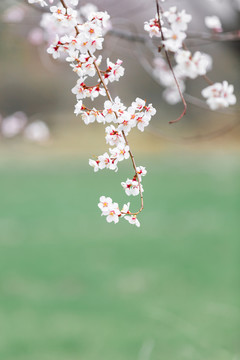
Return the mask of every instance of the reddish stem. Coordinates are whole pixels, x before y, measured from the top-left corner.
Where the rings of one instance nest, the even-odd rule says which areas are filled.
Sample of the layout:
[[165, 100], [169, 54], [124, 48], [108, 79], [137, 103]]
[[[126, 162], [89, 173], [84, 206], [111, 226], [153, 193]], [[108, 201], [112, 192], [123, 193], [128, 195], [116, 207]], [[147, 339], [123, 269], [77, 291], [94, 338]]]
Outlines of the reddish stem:
[[[168, 52], [164, 47], [164, 51], [166, 56], [167, 62], [174, 78], [177, 88], [183, 104], [184, 105], [184, 109], [180, 116], [176, 119], [171, 121], [169, 121], [169, 124], [175, 123], [182, 119], [182, 117], [186, 114], [187, 108], [187, 104], [184, 97], [174, 71], [172, 66]], [[165, 38], [162, 29], [160, 17], [160, 9], [159, 5], [158, 0], [156, 0], [157, 13], [158, 19], [158, 23], [161, 35], [162, 42], [163, 40], [164, 42]]]

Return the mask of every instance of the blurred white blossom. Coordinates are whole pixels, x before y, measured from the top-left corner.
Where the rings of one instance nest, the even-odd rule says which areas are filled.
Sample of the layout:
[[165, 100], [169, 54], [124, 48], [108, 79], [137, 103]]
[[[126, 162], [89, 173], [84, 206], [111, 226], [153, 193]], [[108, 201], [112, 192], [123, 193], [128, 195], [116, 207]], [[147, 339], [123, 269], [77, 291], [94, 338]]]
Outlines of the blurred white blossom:
[[222, 30], [222, 25], [220, 20], [218, 16], [206, 16], [205, 19], [205, 23], [206, 27], [208, 27], [210, 29], [214, 30], [216, 32], [222, 32], [223, 28]]
[[21, 132], [25, 126], [28, 120], [26, 114], [22, 112], [17, 112], [3, 119], [0, 125], [2, 134], [5, 137], [10, 138], [15, 136]]
[[2, 18], [4, 22], [13, 23], [18, 23], [22, 21], [24, 19], [25, 15], [25, 10], [21, 7], [17, 5], [15, 5], [8, 8], [3, 12], [2, 17]]
[[43, 142], [49, 139], [50, 134], [49, 129], [45, 123], [39, 120], [36, 121], [30, 124], [25, 128], [24, 132], [24, 136], [29, 140], [39, 142]]

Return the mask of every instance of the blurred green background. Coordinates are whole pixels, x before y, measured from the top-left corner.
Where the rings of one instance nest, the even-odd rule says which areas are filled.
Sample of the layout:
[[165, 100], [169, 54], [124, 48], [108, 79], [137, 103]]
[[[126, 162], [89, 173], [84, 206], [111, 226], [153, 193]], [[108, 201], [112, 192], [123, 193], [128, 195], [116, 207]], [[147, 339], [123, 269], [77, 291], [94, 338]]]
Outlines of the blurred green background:
[[240, 355], [239, 266], [239, 206], [240, 191], [239, 184], [240, 168], [237, 154], [203, 155], [184, 153], [176, 156], [172, 154], [144, 159], [142, 163], [147, 166], [150, 175], [144, 179], [145, 210], [140, 218], [141, 229], [133, 228], [125, 221], [116, 225], [107, 223], [100, 215], [96, 199], [102, 194], [113, 196], [118, 201], [119, 180], [128, 176], [129, 170], [123, 166], [120, 174], [99, 173], [94, 176], [86, 164], [86, 159], [45, 161], [1, 164], [0, 171], [1, 204], [0, 213], [0, 293], [0, 359], [22, 360], [129, 359], [181, 359], [238, 360]]
[[[0, 112], [4, 117], [19, 109], [34, 119], [41, 118], [50, 126], [52, 137], [46, 144], [36, 145], [28, 143], [20, 137], [0, 140], [0, 359], [7, 360], [189, 360], [240, 360], [240, 235], [239, 221], [240, 195], [239, 128], [225, 136], [205, 142], [185, 141], [183, 137], [209, 133], [228, 124], [239, 116], [218, 114], [190, 106], [187, 117], [174, 126], [168, 126], [168, 120], [175, 119], [181, 108], [162, 104], [160, 89], [143, 71], [123, 42], [113, 50], [109, 41], [107, 49], [111, 49], [113, 59], [123, 58], [126, 66], [126, 76], [112, 88], [128, 104], [138, 96], [146, 98], [158, 108], [158, 115], [153, 119], [151, 131], [143, 134], [136, 131], [129, 138], [138, 165], [146, 166], [149, 174], [143, 180], [145, 208], [139, 219], [141, 223], [140, 229], [129, 225], [125, 220], [116, 225], [107, 223], [96, 206], [101, 195], [111, 196], [121, 204], [129, 200], [123, 193], [120, 183], [133, 174], [130, 163], [121, 163], [117, 174], [105, 171], [94, 174], [88, 163], [88, 158], [105, 151], [104, 129], [100, 126], [87, 127], [73, 115], [74, 98], [69, 90], [74, 86], [75, 77], [65, 65], [55, 64], [44, 55], [44, 49], [35, 49], [25, 42], [26, 30], [25, 23], [16, 25], [0, 24], [0, 53], [1, 59]], [[230, 83], [235, 79], [239, 63], [237, 56], [221, 44], [215, 44], [204, 50], [227, 60], [228, 68], [227, 77]], [[223, 62], [217, 62], [211, 76], [222, 81]], [[189, 85], [197, 97], [205, 83], [200, 79]], [[31, 14], [29, 22], [37, 21], [37, 15]], [[137, 210], [139, 200], [134, 198], [133, 204]], [[142, 14], [142, 19], [149, 18], [148, 14]], [[159, 136], [159, 129], [167, 136]]]

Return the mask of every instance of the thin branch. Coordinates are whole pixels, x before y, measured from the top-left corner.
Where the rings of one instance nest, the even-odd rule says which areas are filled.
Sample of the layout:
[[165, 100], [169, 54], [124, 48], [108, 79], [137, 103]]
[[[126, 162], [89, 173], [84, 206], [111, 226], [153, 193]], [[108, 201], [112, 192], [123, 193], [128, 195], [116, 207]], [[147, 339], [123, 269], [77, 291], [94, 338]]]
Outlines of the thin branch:
[[107, 35], [118, 37], [118, 38], [126, 40], [130, 42], [137, 42], [145, 44], [145, 43], [149, 42], [149, 37], [148, 37], [144, 35], [134, 34], [130, 32], [125, 31], [118, 29], [112, 29], [108, 31]]
[[[164, 53], [165, 53], [168, 64], [173, 76], [180, 96], [184, 106], [184, 109], [180, 116], [176, 119], [171, 121], [169, 121], [169, 124], [175, 123], [182, 119], [183, 117], [186, 113], [187, 109], [187, 105], [184, 97], [174, 71], [172, 66], [168, 52], [164, 47]], [[157, 13], [158, 19], [158, 23], [161, 35], [162, 41], [164, 41], [165, 40], [161, 24], [160, 15], [160, 9], [159, 5], [158, 0], [156, 0]]]
[[155, 136], [160, 137], [171, 142], [179, 144], [186, 144], [186, 141], [190, 143], [200, 142], [213, 140], [230, 132], [234, 129], [240, 126], [240, 121], [238, 120], [237, 120], [232, 123], [225, 126], [217, 130], [215, 130], [206, 134], [200, 134], [192, 136], [180, 137], [176, 138], [169, 136], [163, 132], [156, 128], [150, 125], [149, 124], [148, 128], [145, 130]]
[[189, 137], [182, 137], [183, 140], [192, 141], [208, 141], [213, 139], [224, 135], [230, 132], [234, 129], [238, 127], [240, 125], [240, 121], [238, 120], [237, 120], [231, 124], [228, 124], [220, 129], [213, 131], [207, 134], [200, 134], [195, 136]]
[[213, 85], [214, 83], [208, 76], [204, 75], [202, 75], [202, 77], [208, 84], [209, 85]]
[[65, 2], [65, 0], [60, 0], [64, 8], [67, 10], [67, 6]]
[[[208, 40], [208, 44], [215, 42], [240, 41], [240, 30], [234, 30], [236, 31], [222, 33], [218, 34], [212, 34], [193, 32], [188, 32], [186, 41], [194, 39], [203, 40]], [[146, 35], [135, 34], [133, 33], [125, 30], [119, 29], [112, 29], [108, 31], [108, 35], [121, 38], [130, 42], [137, 42], [145, 44], [145, 43], [154, 42]]]
[[188, 32], [188, 38], [191, 39], [197, 39], [214, 41], [218, 42], [227, 41], [236, 41], [240, 40], [240, 29], [238, 30], [236, 30], [228, 32], [215, 34], [202, 33], [194, 32]]

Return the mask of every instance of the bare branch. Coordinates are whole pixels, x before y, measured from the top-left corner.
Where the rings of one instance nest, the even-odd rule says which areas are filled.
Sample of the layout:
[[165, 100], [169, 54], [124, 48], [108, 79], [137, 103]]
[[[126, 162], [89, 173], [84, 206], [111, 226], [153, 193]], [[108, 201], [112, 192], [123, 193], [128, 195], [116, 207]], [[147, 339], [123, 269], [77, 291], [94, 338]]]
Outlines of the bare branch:
[[148, 127], [146, 130], [153, 135], [178, 144], [183, 144], [187, 142], [192, 143], [198, 142], [209, 141], [224, 135], [230, 132], [235, 129], [240, 125], [240, 121], [238, 120], [237, 120], [217, 130], [204, 134], [200, 134], [192, 136], [181, 137], [175, 138], [166, 134], [160, 130], [150, 125]]

